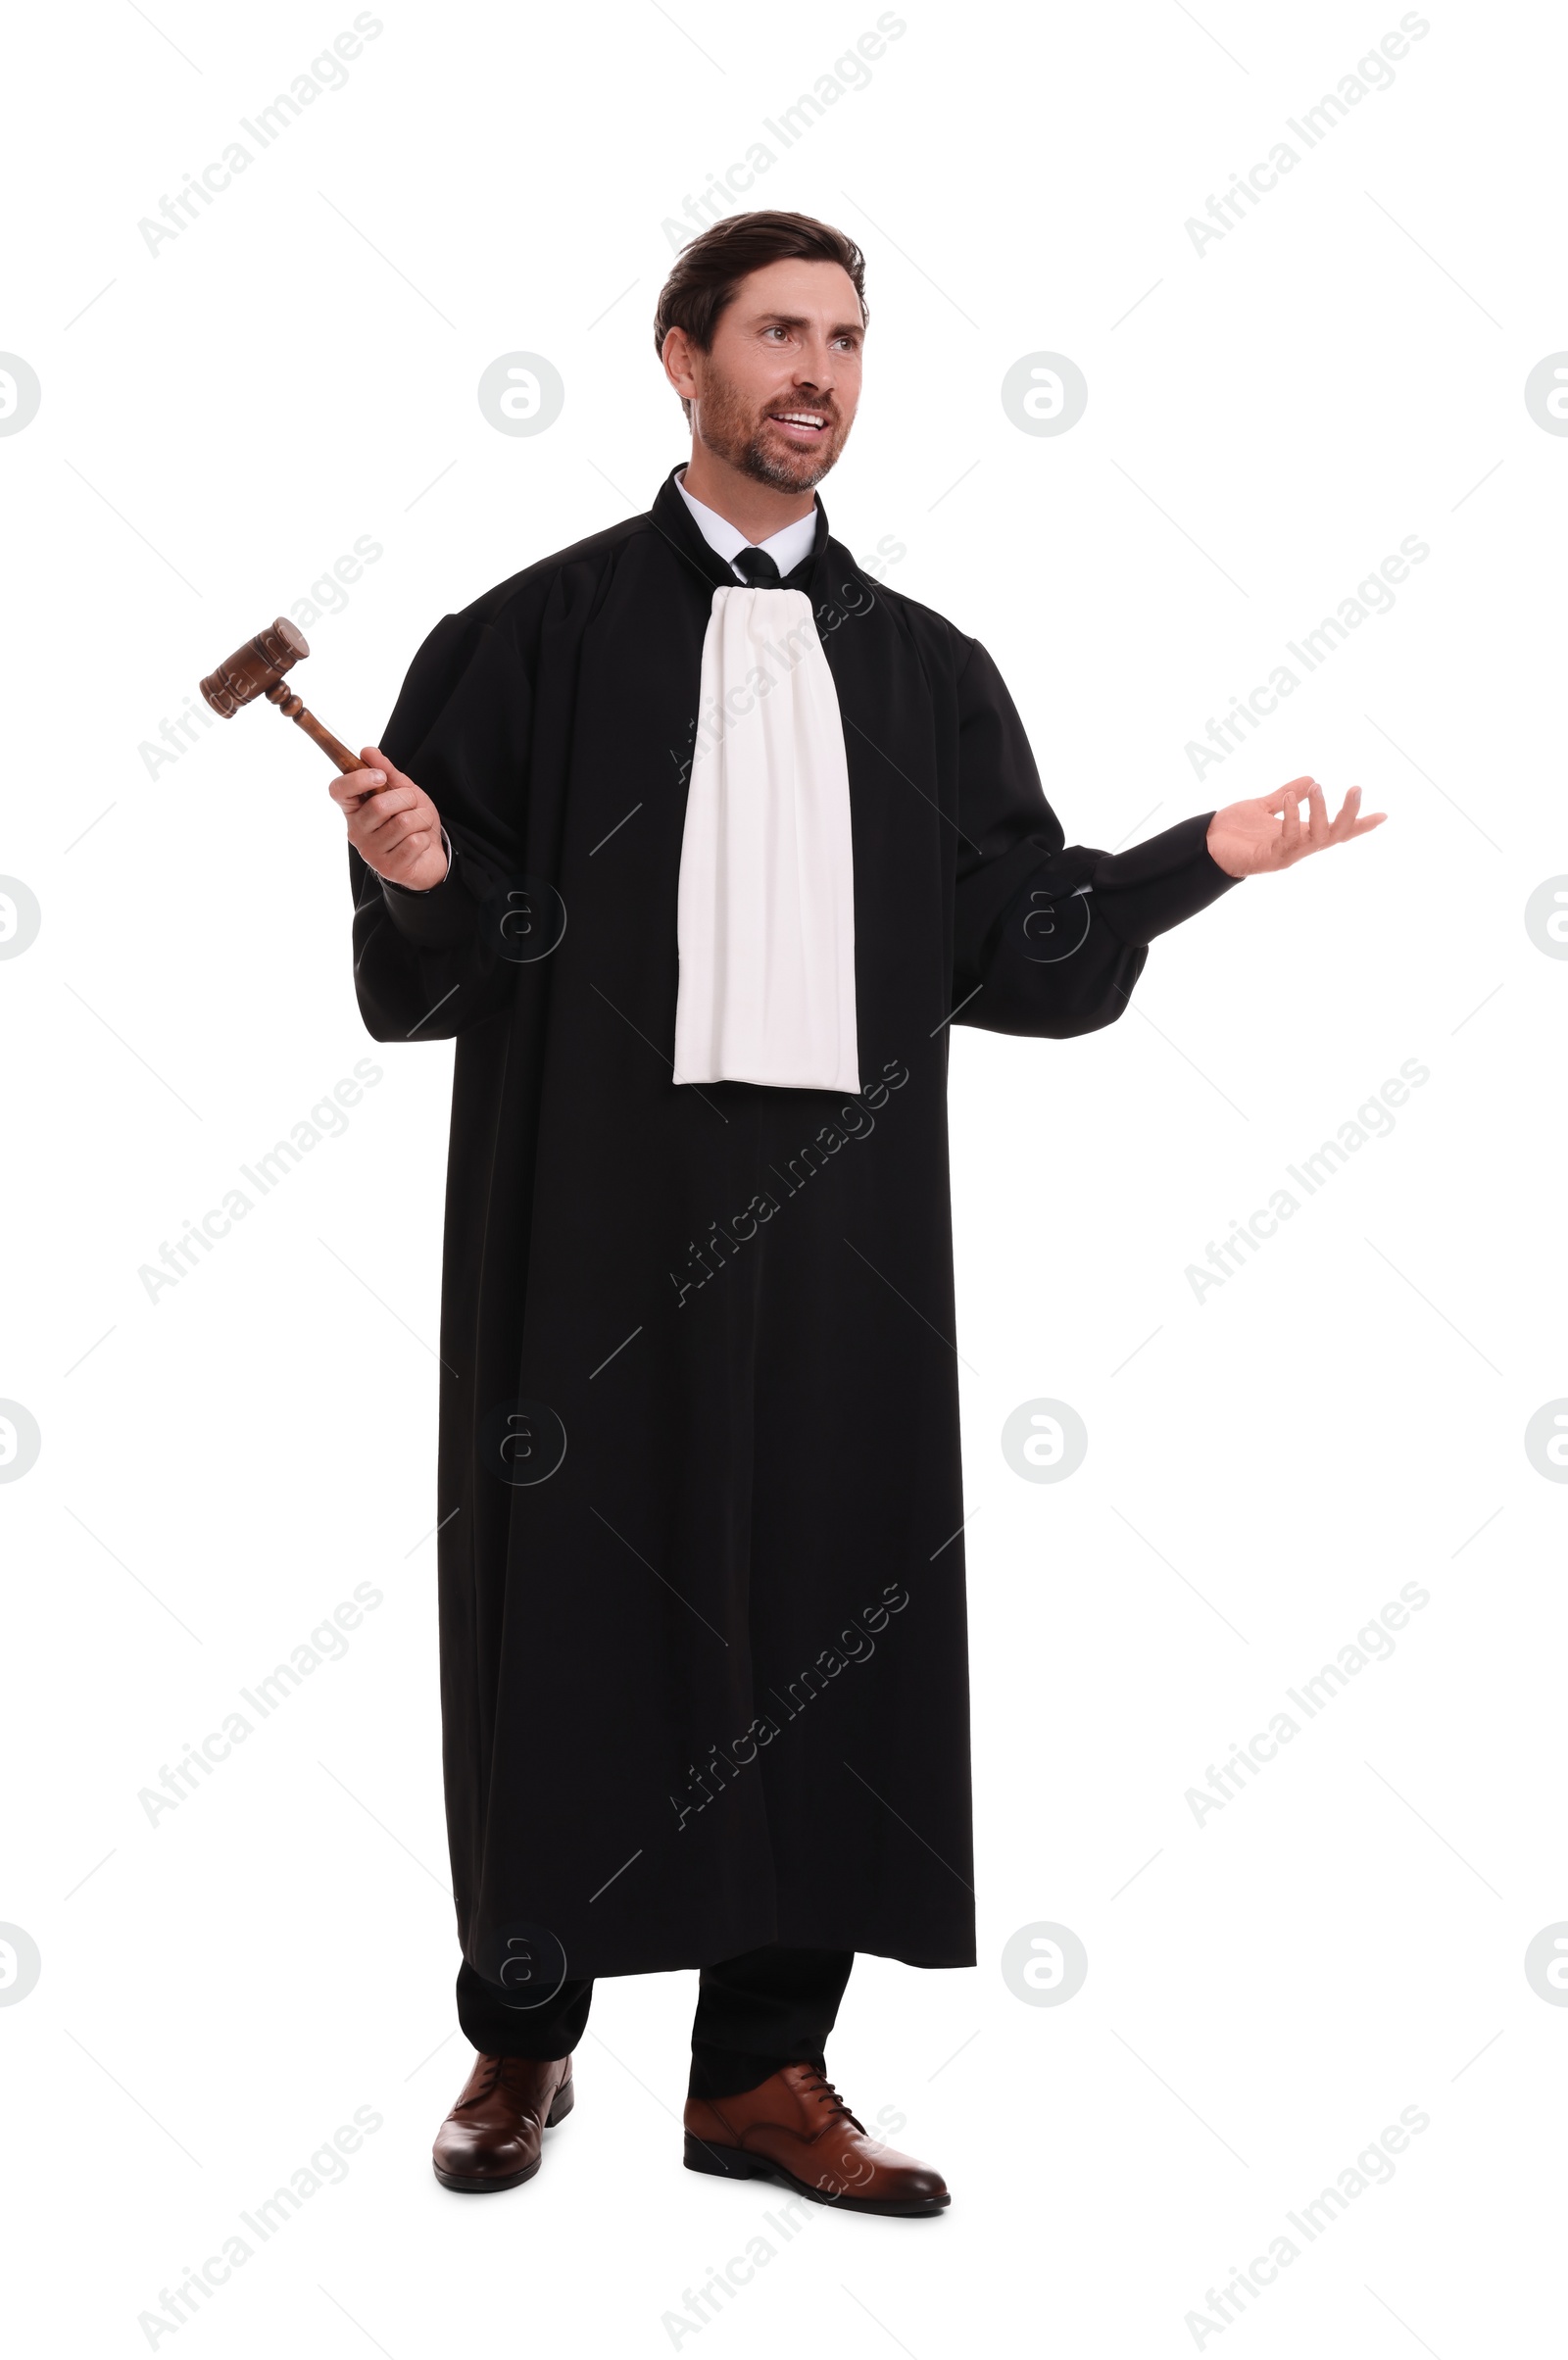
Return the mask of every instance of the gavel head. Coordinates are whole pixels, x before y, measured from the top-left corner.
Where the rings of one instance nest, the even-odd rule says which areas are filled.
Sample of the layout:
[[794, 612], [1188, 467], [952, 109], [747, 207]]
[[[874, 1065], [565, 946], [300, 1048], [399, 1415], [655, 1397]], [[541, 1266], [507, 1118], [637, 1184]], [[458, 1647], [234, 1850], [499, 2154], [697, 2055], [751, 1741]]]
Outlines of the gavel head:
[[271, 689], [298, 661], [310, 654], [308, 643], [294, 623], [281, 615], [200, 682], [200, 692], [211, 708], [222, 717], [230, 717], [241, 707]]

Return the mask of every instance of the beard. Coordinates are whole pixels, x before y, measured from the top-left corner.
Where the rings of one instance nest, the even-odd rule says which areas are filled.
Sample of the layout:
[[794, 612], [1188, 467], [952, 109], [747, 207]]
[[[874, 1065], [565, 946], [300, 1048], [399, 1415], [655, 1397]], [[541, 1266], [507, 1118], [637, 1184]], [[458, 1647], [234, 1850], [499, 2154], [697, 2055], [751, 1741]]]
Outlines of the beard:
[[834, 467], [848, 438], [851, 422], [842, 418], [834, 404], [804, 397], [788, 406], [821, 411], [829, 422], [818, 447], [796, 446], [769, 437], [764, 421], [767, 412], [755, 410], [734, 382], [715, 371], [709, 358], [708, 388], [696, 408], [697, 435], [705, 447], [748, 478], [788, 493], [812, 490]]

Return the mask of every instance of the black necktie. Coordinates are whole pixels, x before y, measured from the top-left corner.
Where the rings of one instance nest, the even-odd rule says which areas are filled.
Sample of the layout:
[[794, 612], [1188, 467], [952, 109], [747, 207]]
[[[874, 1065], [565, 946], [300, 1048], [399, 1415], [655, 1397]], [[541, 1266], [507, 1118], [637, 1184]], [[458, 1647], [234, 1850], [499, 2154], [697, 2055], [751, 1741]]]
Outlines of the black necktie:
[[746, 547], [735, 554], [731, 564], [748, 586], [761, 588], [778, 588], [782, 579], [776, 561], [765, 550], [755, 547]]

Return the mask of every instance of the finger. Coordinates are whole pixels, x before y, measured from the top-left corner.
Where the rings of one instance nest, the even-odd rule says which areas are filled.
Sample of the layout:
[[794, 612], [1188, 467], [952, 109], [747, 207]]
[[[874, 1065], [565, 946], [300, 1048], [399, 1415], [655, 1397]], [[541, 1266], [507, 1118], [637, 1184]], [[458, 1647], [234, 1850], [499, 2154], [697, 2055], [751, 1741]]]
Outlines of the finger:
[[1312, 783], [1309, 777], [1303, 776], [1290, 782], [1258, 800], [1263, 809], [1277, 815], [1288, 799], [1298, 799]]
[[432, 847], [428, 834], [416, 833], [403, 843], [377, 854], [366, 863], [382, 875], [389, 876], [395, 881], [402, 881]]
[[1320, 849], [1329, 842], [1329, 823], [1324, 791], [1318, 782], [1312, 781], [1308, 795], [1307, 844], [1304, 849]]
[[431, 822], [421, 818], [417, 811], [394, 811], [390, 814], [380, 814], [373, 802], [350, 820], [350, 843], [369, 861], [379, 861], [413, 830]]
[[368, 766], [378, 768], [384, 772], [390, 782], [397, 784], [413, 784], [382, 752], [378, 747], [371, 745], [361, 749], [362, 759]]
[[1280, 842], [1281, 858], [1288, 860], [1296, 857], [1300, 847], [1299, 797], [1297, 791], [1310, 782], [1298, 780], [1286, 790]]
[[1364, 834], [1375, 828], [1387, 819], [1388, 814], [1381, 812], [1361, 816], [1349, 831], [1346, 840]]
[[361, 852], [380, 860], [417, 831], [429, 832], [431, 822], [428, 810], [400, 799], [396, 809], [384, 811], [382, 805], [398, 791], [388, 789], [383, 795], [373, 798], [365, 810], [351, 819], [349, 830], [350, 839]]
[[403, 812], [419, 808], [427, 801], [418, 789], [410, 782], [386, 785], [372, 791], [367, 798], [359, 816], [373, 827]]
[[386, 773], [378, 767], [366, 767], [333, 777], [328, 790], [332, 799], [351, 813], [362, 806], [366, 798], [387, 783]]
[[416, 828], [398, 845], [390, 845], [372, 855], [361, 855], [367, 866], [380, 875], [400, 878], [431, 850], [434, 839], [427, 828]]
[[439, 831], [432, 826], [428, 818], [414, 814], [393, 822], [387, 827], [355, 847], [369, 864], [383, 870], [402, 860], [418, 856], [439, 842]]
[[1360, 805], [1361, 791], [1357, 785], [1347, 792], [1341, 807], [1330, 827], [1328, 841], [1335, 842], [1347, 840], [1352, 828]]

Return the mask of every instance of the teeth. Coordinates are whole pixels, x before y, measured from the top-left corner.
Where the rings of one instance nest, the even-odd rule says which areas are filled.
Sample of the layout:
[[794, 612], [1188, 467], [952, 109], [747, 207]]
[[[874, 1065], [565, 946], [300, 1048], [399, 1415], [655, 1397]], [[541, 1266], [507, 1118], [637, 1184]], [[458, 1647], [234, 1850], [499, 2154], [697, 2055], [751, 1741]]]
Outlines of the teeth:
[[813, 427], [822, 427], [826, 419], [817, 414], [774, 414], [780, 417], [782, 422], [792, 422]]

